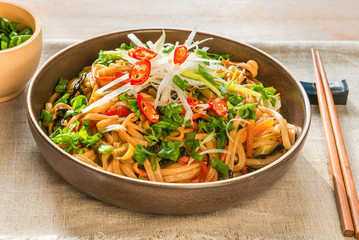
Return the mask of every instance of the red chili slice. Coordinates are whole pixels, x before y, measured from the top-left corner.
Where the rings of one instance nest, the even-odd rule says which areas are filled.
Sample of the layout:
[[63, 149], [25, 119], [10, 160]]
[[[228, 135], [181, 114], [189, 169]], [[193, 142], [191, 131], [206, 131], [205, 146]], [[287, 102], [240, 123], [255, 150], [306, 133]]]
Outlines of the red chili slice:
[[184, 156], [178, 160], [177, 163], [186, 165], [186, 163], [187, 165], [190, 159], [190, 156]]
[[223, 116], [227, 113], [228, 109], [228, 107], [225, 101], [221, 99], [217, 98], [211, 98], [207, 100], [207, 102], [210, 106], [212, 111], [218, 116]]
[[195, 178], [190, 181], [192, 183], [202, 183], [204, 180], [207, 174], [207, 166], [203, 161], [199, 163], [201, 163], [201, 169], [199, 175]]
[[199, 98], [194, 97], [191, 97], [187, 98], [187, 101], [190, 106], [194, 107], [199, 104], [201, 104], [201, 101], [197, 99]]
[[119, 115], [117, 116], [121, 117], [126, 117], [133, 112], [131, 111], [130, 110], [123, 107], [118, 107], [118, 108], [110, 110], [104, 113], [103, 114], [107, 116]]
[[141, 94], [138, 94], [137, 97], [137, 101], [139, 108], [141, 112], [150, 122], [155, 123], [159, 122], [159, 116], [152, 104], [146, 100], [145, 100]]
[[140, 85], [144, 83], [148, 78], [150, 74], [151, 68], [151, 64], [149, 60], [145, 59], [138, 61], [133, 65], [133, 66], [129, 74], [130, 84], [133, 85]]
[[150, 60], [158, 55], [156, 51], [139, 46], [140, 47], [135, 47], [129, 50], [128, 53], [129, 56], [136, 59], [141, 60], [145, 59]]
[[174, 64], [179, 64], [181, 65], [187, 58], [189, 54], [188, 55], [187, 47], [182, 45], [181, 45], [177, 47], [176, 48], [174, 52], [174, 58], [173, 60]]

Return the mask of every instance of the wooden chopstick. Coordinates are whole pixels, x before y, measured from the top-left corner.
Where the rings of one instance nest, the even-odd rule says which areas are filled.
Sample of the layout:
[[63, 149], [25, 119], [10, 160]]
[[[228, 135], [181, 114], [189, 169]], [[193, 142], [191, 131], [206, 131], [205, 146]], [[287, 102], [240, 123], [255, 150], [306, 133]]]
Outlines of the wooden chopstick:
[[337, 203], [342, 229], [343, 235], [348, 237], [353, 236], [355, 227], [355, 238], [359, 238], [359, 203], [349, 163], [335, 108], [333, 99], [320, 55], [318, 51], [314, 52], [314, 49], [311, 49], [315, 76], [318, 101], [321, 115], [326, 142], [329, 160], [330, 164]]

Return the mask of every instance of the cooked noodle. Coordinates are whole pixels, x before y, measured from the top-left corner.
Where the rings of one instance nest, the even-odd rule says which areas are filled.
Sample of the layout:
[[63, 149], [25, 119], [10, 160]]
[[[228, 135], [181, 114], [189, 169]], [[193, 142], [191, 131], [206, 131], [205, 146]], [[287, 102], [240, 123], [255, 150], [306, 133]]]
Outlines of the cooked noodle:
[[[78, 76], [69, 81], [60, 80], [41, 114], [42, 124], [48, 131], [50, 138], [60, 147], [81, 161], [100, 169], [126, 177], [159, 182], [180, 183], [192, 183], [216, 181], [243, 175], [270, 164], [291, 148], [295, 141], [296, 127], [288, 123], [280, 113], [280, 96], [273, 87], [265, 87], [256, 79], [259, 71], [258, 63], [252, 59], [245, 62], [231, 62], [227, 56], [205, 53], [195, 44], [196, 49], [189, 53], [183, 62], [178, 62], [177, 49], [171, 51], [160, 42], [151, 45], [154, 49], [141, 50], [148, 54], [156, 53], [151, 61], [145, 60], [152, 64], [148, 78], [140, 84], [129, 82], [129, 75], [134, 74], [133, 66], [141, 62], [129, 52], [134, 51], [133, 46], [100, 53], [98, 59], [90, 66], [85, 66]], [[142, 78], [144, 65], [136, 77]]]

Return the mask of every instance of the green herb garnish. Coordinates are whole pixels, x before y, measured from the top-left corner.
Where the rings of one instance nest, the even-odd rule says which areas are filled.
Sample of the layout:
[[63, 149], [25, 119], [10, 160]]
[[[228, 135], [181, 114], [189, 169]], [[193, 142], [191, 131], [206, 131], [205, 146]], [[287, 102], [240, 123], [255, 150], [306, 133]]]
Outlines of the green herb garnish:
[[98, 148], [99, 153], [102, 154], [106, 154], [110, 153], [113, 149], [113, 147], [109, 145], [105, 144], [100, 144]]
[[65, 92], [67, 88], [67, 84], [69, 83], [69, 80], [65, 78], [61, 78], [59, 79], [54, 91], [59, 93], [63, 93]]
[[98, 133], [91, 136], [88, 134], [89, 122], [83, 120], [81, 128], [77, 120], [75, 123], [69, 126], [69, 128], [66, 127], [62, 128], [58, 128], [50, 135], [50, 139], [57, 144], [64, 144], [68, 146], [65, 149], [65, 151], [70, 152], [73, 150], [77, 153], [83, 153], [83, 150], [78, 145], [83, 145], [87, 147], [91, 146], [99, 142], [102, 136], [102, 135]]
[[70, 101], [70, 103], [73, 109], [75, 115], [79, 113], [80, 111], [86, 107], [88, 103], [87, 100], [86, 96], [82, 95], [79, 95], [77, 96]]
[[189, 85], [187, 80], [185, 80], [181, 79], [178, 75], [175, 75], [173, 78], [173, 83], [175, 83], [180, 89], [184, 91], [188, 89]]
[[219, 159], [215, 157], [213, 157], [212, 162], [212, 167], [219, 171], [222, 175], [227, 176], [228, 176], [229, 170], [229, 166], [223, 162]]
[[157, 158], [156, 154], [149, 151], [146, 148], [139, 144], [138, 143], [134, 153], [133, 157], [139, 164], [143, 165], [148, 157], [149, 156], [155, 157], [154, 158], [155, 161]]
[[5, 50], [19, 45], [23, 43], [28, 40], [32, 36], [33, 32], [31, 28], [30, 27], [26, 27], [20, 31], [19, 32], [19, 28], [21, 24], [16, 22], [11, 22], [5, 18], [0, 17], [0, 50]]
[[44, 109], [43, 109], [41, 113], [41, 116], [40, 117], [42, 121], [52, 123], [53, 121], [53, 114], [51, 114], [47, 111]]

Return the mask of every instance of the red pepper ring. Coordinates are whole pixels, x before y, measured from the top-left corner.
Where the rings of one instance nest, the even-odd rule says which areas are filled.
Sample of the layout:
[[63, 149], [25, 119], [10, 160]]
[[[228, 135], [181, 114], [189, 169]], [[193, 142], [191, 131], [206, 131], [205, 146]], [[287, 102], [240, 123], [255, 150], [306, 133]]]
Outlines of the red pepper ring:
[[195, 106], [202, 103], [198, 98], [194, 97], [188, 97], [187, 100], [188, 104], [192, 107], [196, 107]]
[[145, 59], [150, 60], [155, 57], [157, 56], [157, 52], [153, 50], [145, 48], [146, 47], [139, 46], [137, 47], [135, 47], [129, 50], [128, 53], [129, 56], [136, 59], [141, 60]]
[[182, 45], [181, 45], [177, 47], [176, 48], [174, 51], [174, 56], [173, 60], [174, 64], [178, 64], [181, 65], [187, 58], [189, 56], [188, 51], [186, 46]]
[[151, 69], [151, 64], [149, 60], [145, 59], [138, 61], [133, 65], [129, 74], [129, 78], [131, 86], [132, 85], [140, 85], [144, 83], [149, 77]]
[[211, 98], [207, 100], [207, 102], [210, 106], [212, 111], [218, 116], [223, 116], [227, 113], [228, 109], [228, 107], [225, 101], [221, 99], [217, 98]]
[[121, 106], [119, 106], [119, 107], [115, 109], [109, 110], [106, 112], [102, 114], [105, 115], [110, 116], [117, 115], [120, 117], [126, 117], [132, 113], [132, 111], [128, 109]]
[[137, 101], [139, 108], [141, 112], [147, 119], [148, 120], [153, 123], [157, 123], [160, 121], [159, 116], [152, 104], [146, 100], [145, 100], [141, 94], [138, 94], [137, 97]]

